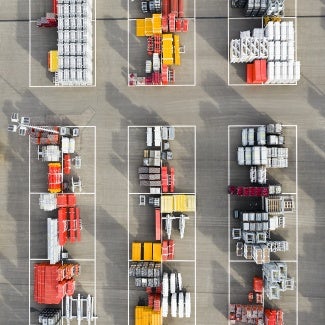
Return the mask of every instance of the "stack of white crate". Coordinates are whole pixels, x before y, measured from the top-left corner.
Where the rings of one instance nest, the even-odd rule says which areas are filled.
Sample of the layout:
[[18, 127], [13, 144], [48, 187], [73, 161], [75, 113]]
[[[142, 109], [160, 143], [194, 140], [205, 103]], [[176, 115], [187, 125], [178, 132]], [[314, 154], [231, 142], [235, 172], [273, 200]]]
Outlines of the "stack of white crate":
[[268, 147], [267, 150], [267, 167], [270, 168], [287, 168], [288, 166], [288, 148]]
[[300, 62], [295, 60], [295, 38], [294, 25], [293, 21], [287, 21], [277, 22], [269, 21], [265, 28], [265, 36], [268, 41], [268, 57], [267, 74], [268, 78], [267, 83], [276, 84], [281, 83], [287, 84], [296, 83], [300, 78]]
[[93, 65], [92, 42], [92, 0], [58, 0], [57, 8], [58, 12], [58, 44], [59, 66], [58, 70], [55, 74], [54, 81], [56, 86], [88, 86], [93, 84], [93, 73], [92, 69]]

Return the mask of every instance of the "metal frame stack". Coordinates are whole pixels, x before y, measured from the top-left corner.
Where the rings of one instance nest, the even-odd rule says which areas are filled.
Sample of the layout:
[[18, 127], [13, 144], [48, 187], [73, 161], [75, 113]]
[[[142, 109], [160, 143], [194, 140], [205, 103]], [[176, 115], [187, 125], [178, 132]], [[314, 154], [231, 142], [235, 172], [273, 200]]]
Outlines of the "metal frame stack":
[[288, 278], [287, 266], [286, 263], [280, 262], [274, 262], [263, 265], [263, 275], [265, 286], [265, 292], [269, 300], [280, 299], [280, 293], [289, 290], [293, 290], [295, 285], [294, 284], [294, 278]]
[[250, 31], [240, 32], [240, 39], [235, 39], [231, 40], [230, 47], [230, 63], [246, 63], [254, 61], [256, 59], [268, 59], [268, 44], [267, 40], [264, 36], [264, 32], [263, 28], [257, 28], [253, 30], [253, 34], [252, 37]]
[[54, 80], [55, 86], [89, 86], [93, 84], [93, 60], [92, 45], [93, 41], [92, 36], [92, 0], [58, 0], [57, 6], [58, 34], [58, 57], [59, 63], [57, 72], [55, 72]]

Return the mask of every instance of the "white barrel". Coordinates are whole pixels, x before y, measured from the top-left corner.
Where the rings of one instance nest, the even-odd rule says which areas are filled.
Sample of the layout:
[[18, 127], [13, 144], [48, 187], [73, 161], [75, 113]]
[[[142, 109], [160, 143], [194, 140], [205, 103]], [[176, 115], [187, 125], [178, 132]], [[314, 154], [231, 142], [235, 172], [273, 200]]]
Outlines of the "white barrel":
[[274, 81], [274, 62], [268, 62], [267, 67], [267, 83], [273, 83]]
[[265, 30], [265, 34], [266, 38], [270, 41], [274, 40], [274, 25], [273, 21], [270, 21], [266, 26]]
[[281, 63], [279, 62], [275, 62], [274, 67], [274, 81], [275, 83], [279, 83], [281, 80]]
[[300, 61], [296, 61], [294, 65], [294, 75], [295, 81], [301, 80], [300, 79]]
[[275, 41], [279, 41], [281, 39], [281, 35], [280, 22], [275, 22], [274, 25], [274, 39]]
[[274, 44], [275, 44], [274, 53], [274, 60], [276, 61], [280, 61], [281, 57], [281, 42], [279, 41], [275, 41]]
[[286, 21], [282, 21], [281, 24], [281, 41], [286, 41], [287, 39], [287, 23]]
[[288, 44], [288, 42], [284, 41], [282, 42], [281, 43], [281, 61], [287, 61]]
[[275, 46], [274, 41], [269, 41], [268, 44], [268, 61], [274, 61], [274, 48]]
[[294, 28], [293, 21], [288, 21], [287, 24], [287, 40], [290, 41], [294, 41]]
[[291, 83], [295, 82], [294, 77], [294, 61], [289, 61], [288, 64], [288, 82]]
[[288, 41], [288, 60], [294, 60], [295, 56], [294, 41]]
[[281, 78], [283, 83], [287, 83], [288, 79], [288, 64], [285, 60], [284, 62], [281, 62]]

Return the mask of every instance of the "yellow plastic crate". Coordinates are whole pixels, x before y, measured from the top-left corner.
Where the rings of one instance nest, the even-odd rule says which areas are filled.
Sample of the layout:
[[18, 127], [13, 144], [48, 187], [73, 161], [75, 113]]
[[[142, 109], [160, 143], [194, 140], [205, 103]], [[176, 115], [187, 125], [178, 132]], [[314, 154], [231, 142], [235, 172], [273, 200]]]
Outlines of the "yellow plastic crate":
[[132, 261], [141, 261], [141, 243], [135, 242], [133, 242], [132, 245]]
[[179, 46], [180, 48], [179, 41], [179, 35], [175, 35], [173, 36], [174, 38], [174, 57], [175, 65], [180, 65], [180, 53]]
[[152, 36], [153, 34], [153, 22], [152, 18], [145, 18], [145, 36]]
[[145, 242], [144, 245], [144, 260], [147, 261], [152, 261], [153, 253], [153, 244], [150, 242]]
[[141, 37], [141, 36], [145, 36], [145, 20], [143, 19], [136, 19], [136, 36]]
[[152, 17], [152, 26], [153, 26], [152, 30], [154, 34], [160, 34], [162, 33], [162, 29], [161, 14], [153, 14]]
[[48, 71], [53, 72], [59, 71], [58, 70], [58, 51], [56, 50], [52, 50], [48, 52]]
[[161, 243], [153, 243], [153, 261], [158, 262], [162, 261], [161, 260], [161, 255], [162, 251], [161, 250]]
[[164, 213], [169, 213], [173, 212], [173, 196], [171, 195], [162, 195], [161, 200], [161, 212]]
[[162, 324], [162, 320], [161, 311], [158, 312], [152, 311], [152, 318], [151, 325], [160, 325]]

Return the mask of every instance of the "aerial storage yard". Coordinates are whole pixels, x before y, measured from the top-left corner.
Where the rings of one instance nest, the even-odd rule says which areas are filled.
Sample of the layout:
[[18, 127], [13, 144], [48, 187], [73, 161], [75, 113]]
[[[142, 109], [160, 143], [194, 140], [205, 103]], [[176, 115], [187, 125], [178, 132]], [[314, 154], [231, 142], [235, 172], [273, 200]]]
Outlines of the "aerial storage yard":
[[322, 58], [325, 51], [324, 0], [203, 0], [41, 0], [13, 1], [4, 4], [0, 14], [1, 50], [0, 62], [1, 112], [0, 172], [2, 217], [0, 243], [0, 324], [70, 324], [201, 325], [224, 324], [292, 325], [324, 323], [324, 208], [325, 62]]

